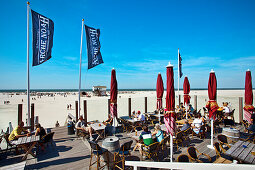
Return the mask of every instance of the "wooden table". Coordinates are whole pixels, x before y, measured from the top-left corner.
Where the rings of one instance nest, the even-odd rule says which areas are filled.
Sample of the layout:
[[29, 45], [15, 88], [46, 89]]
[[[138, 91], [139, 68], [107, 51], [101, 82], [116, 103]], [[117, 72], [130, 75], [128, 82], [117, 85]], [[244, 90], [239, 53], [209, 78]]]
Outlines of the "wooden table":
[[218, 163], [229, 164], [233, 162], [225, 158], [221, 157], [217, 158], [213, 163]]
[[98, 134], [98, 136], [95, 141], [98, 141], [100, 137], [103, 138], [104, 138], [105, 134], [104, 136], [105, 128], [106, 127], [103, 123], [99, 122], [100, 123], [96, 123], [90, 124], [91, 128]]
[[36, 156], [32, 151], [32, 150], [37, 143], [39, 142], [40, 138], [40, 136], [35, 136], [34, 135], [30, 136], [29, 137], [27, 136], [18, 138], [18, 140], [16, 144], [18, 147], [22, 147], [26, 152], [22, 159], [22, 160], [26, 160], [27, 159], [27, 155], [30, 154], [34, 157], [36, 157]]
[[255, 156], [250, 153], [253, 151], [255, 151], [255, 144], [248, 142], [242, 141], [238, 141], [229, 149], [224, 153], [229, 156], [230, 156], [239, 161], [241, 161], [245, 163], [254, 164], [255, 164]]
[[[177, 119], [176, 124], [185, 124], [186, 119], [181, 119], [183, 120], [178, 120]], [[191, 124], [193, 123], [193, 120], [192, 119], [188, 119], [188, 123]]]

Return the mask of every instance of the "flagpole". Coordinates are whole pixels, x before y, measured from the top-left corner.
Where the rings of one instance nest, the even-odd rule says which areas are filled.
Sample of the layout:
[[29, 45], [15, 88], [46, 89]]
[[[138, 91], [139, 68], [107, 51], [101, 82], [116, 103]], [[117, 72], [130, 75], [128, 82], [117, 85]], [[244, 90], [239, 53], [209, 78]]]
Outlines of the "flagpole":
[[28, 116], [27, 124], [29, 127], [31, 123], [30, 122], [30, 80], [29, 65], [29, 15], [30, 7], [30, 3], [28, 0], [27, 5], [27, 110], [28, 114], [27, 112]]
[[180, 65], [179, 61], [180, 63], [179, 58], [180, 58], [179, 55], [179, 47], [178, 50], [178, 102], [180, 106], [179, 100], [180, 102], [179, 95], [179, 88], [180, 74]]
[[[80, 118], [80, 113], [81, 105], [80, 98], [81, 84], [81, 72], [82, 58], [82, 50], [83, 36], [84, 23], [84, 19], [82, 19], [82, 24], [81, 37], [80, 52], [80, 61], [79, 76], [79, 92], [78, 97], [79, 95], [78, 102], [78, 115]], [[77, 117], [76, 119], [78, 119]]]

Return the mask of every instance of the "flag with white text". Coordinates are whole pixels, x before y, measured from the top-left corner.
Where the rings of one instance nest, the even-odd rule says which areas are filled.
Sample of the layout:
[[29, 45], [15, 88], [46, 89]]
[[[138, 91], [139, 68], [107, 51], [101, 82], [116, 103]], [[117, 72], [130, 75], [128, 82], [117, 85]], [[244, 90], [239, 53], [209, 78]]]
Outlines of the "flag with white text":
[[35, 66], [39, 65], [48, 60], [51, 58], [51, 55], [53, 44], [54, 24], [52, 20], [32, 10], [31, 11], [32, 15], [33, 35], [33, 66]]
[[182, 71], [182, 59], [180, 53], [179, 54], [178, 58], [179, 56], [179, 74], [180, 78], [181, 78], [183, 74]]
[[104, 63], [101, 54], [100, 49], [101, 47], [99, 39], [100, 33], [100, 31], [101, 30], [90, 27], [89, 28], [86, 24], [85, 26], [86, 36], [87, 41], [87, 45], [88, 63], [88, 69], [90, 69], [102, 63]]

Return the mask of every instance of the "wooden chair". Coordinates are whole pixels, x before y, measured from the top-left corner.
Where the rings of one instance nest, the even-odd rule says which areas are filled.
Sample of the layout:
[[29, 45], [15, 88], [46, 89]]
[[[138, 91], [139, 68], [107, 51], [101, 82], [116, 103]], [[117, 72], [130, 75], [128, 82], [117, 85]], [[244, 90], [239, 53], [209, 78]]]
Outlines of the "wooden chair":
[[[108, 150], [100, 147], [98, 144], [92, 141], [88, 141], [91, 147], [91, 155], [89, 169], [91, 169], [94, 164], [97, 164], [96, 168], [93, 169], [102, 169], [106, 166], [107, 166], [109, 170], [109, 159]], [[104, 161], [99, 159], [105, 154], [106, 154], [107, 162], [102, 166], [99, 164]], [[96, 161], [92, 162], [94, 156], [96, 159]]]
[[222, 147], [217, 141], [216, 143], [215, 141], [214, 146], [216, 152], [216, 156], [217, 160], [215, 162], [219, 162], [217, 161], [218, 159], [222, 160], [220, 162], [232, 163], [232, 161], [226, 158], [226, 155], [224, 155], [225, 151]]
[[173, 143], [177, 145], [177, 151], [178, 149], [178, 144], [180, 144], [181, 142], [183, 148], [183, 131], [179, 131], [181, 132], [177, 132], [175, 136], [177, 137], [175, 138], [173, 138]]
[[156, 157], [159, 162], [158, 156], [159, 146], [159, 142], [156, 142], [148, 146], [144, 144], [142, 144], [142, 155], [146, 156], [147, 157], [150, 159], [153, 157]]
[[55, 132], [50, 132], [52, 133], [49, 133], [45, 135], [41, 138], [41, 142], [47, 145], [50, 143], [53, 147], [53, 137]]
[[[114, 153], [114, 169], [117, 168], [123, 170], [125, 169], [125, 157], [131, 154], [130, 153], [131, 146], [133, 142], [132, 140], [130, 141], [125, 143], [121, 145], [120, 149], [119, 150], [119, 151]], [[119, 163], [121, 163], [121, 166], [119, 166]]]
[[3, 136], [3, 137], [5, 140], [7, 145], [6, 152], [9, 151], [15, 150], [16, 154], [18, 154], [19, 153], [18, 148], [16, 145], [11, 144], [9, 140], [9, 135], [11, 134], [5, 133]]
[[224, 152], [226, 151], [223, 146], [224, 145], [225, 145], [229, 148], [227, 149], [231, 148], [230, 143], [232, 143], [231, 139], [226, 136], [221, 134], [222, 135], [219, 135], [217, 136], [218, 140], [219, 141], [222, 148]]
[[163, 140], [159, 143], [159, 148], [158, 146], [159, 149], [159, 153], [160, 151], [163, 155], [164, 156], [165, 151], [167, 148], [167, 142], [171, 142], [169, 141], [170, 139], [170, 135], [166, 136], [165, 136]]
[[122, 122], [124, 126], [125, 131], [128, 132], [132, 131], [133, 130], [133, 126], [127, 121], [125, 119], [121, 119]]
[[248, 130], [249, 124], [247, 120], [242, 120], [241, 124], [242, 122], [242, 126], [243, 124], [245, 129], [244, 132], [251, 133], [253, 132]]
[[189, 157], [187, 155], [183, 154], [179, 155], [177, 158], [177, 162], [190, 162]]
[[191, 160], [194, 161], [198, 162], [199, 163], [203, 163], [203, 161], [199, 160], [199, 157], [203, 155], [207, 157], [210, 163], [211, 161], [212, 163], [212, 160], [210, 156], [204, 153], [199, 152], [195, 147], [191, 146], [187, 149], [187, 151], [188, 155]]

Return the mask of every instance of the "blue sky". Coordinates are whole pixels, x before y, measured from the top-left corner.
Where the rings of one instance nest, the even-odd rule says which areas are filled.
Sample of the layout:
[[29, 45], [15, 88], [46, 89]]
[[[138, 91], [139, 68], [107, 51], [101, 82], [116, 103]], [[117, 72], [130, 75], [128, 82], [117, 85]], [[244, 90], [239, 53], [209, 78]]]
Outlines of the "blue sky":
[[[166, 66], [169, 61], [174, 65], [175, 73], [175, 88], [177, 88], [177, 51], [179, 47], [183, 61], [183, 74], [189, 77], [191, 88], [207, 88], [210, 69], [215, 70], [219, 88], [244, 88], [245, 71], [249, 68], [252, 72], [254, 85], [255, 69], [255, 0], [216, 0], [212, 1], [198, 0], [168, 0], [164, 1], [138, 0], [123, 1], [117, 0], [100, 0], [96, 1], [82, 0], [78, 1], [58, 0], [30, 0], [31, 8], [37, 12], [52, 19], [55, 25], [52, 58], [41, 65], [31, 68], [31, 89], [66, 88], [78, 88], [80, 40], [81, 32], [81, 19], [85, 18], [85, 25], [101, 29], [101, 52], [105, 63], [87, 71], [86, 39], [84, 34], [83, 51], [82, 84], [82, 88], [90, 88], [94, 85], [105, 85], [110, 88], [110, 79], [111, 69], [115, 67], [119, 88], [155, 88], [158, 71], [162, 73], [163, 81], [166, 81]], [[0, 89], [25, 89], [27, 85], [26, 68], [26, 1], [20, 0], [1, 1], [0, 26], [0, 80], [1, 78]], [[180, 82], [181, 88], [184, 77]], [[30, 31], [32, 25], [30, 22]]]

